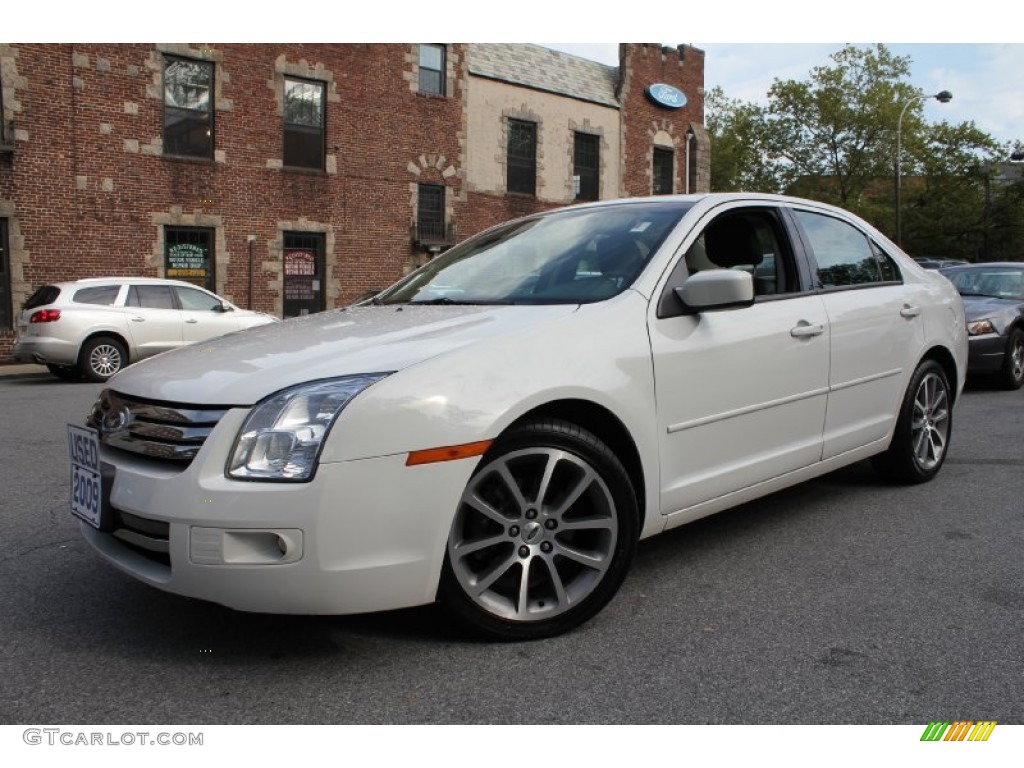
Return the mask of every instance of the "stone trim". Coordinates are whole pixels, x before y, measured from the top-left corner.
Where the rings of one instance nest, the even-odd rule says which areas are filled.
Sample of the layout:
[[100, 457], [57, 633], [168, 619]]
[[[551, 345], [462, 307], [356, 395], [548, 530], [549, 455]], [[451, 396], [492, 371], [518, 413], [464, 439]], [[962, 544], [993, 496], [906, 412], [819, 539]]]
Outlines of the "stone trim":
[[274, 314], [278, 317], [283, 317], [283, 257], [285, 232], [303, 232], [324, 234], [324, 308], [328, 310], [336, 307], [341, 293], [340, 269], [337, 262], [335, 233], [333, 225], [308, 220], [302, 216], [295, 220], [277, 220], [274, 239], [267, 241], [267, 255], [261, 266], [261, 272], [266, 280], [264, 287], [274, 298]]
[[572, 119], [568, 120], [568, 129], [572, 137], [568, 144], [567, 151], [566, 200], [575, 201], [575, 192], [573, 180], [575, 167], [574, 151], [575, 147], [575, 133], [582, 133], [599, 137], [598, 199], [605, 199], [604, 193], [604, 182], [607, 177], [607, 158], [610, 148], [605, 133], [605, 126], [596, 126], [592, 124], [589, 118], [584, 118], [581, 124]]
[[411, 92], [421, 95], [426, 98], [452, 99], [456, 89], [459, 57], [451, 44], [439, 44], [445, 47], [445, 85], [443, 94], [425, 93], [421, 94], [419, 90], [419, 50], [421, 43], [410, 44], [410, 50], [405, 53], [405, 61], [409, 68], [403, 71], [402, 75], [408, 84]]
[[[325, 87], [325, 105], [324, 124], [325, 152], [324, 157], [325, 163], [323, 171], [328, 175], [336, 175], [339, 145], [330, 145], [327, 141], [329, 126], [329, 112], [327, 105], [341, 102], [341, 97], [337, 90], [337, 83], [333, 72], [325, 68], [322, 62], [309, 63], [306, 59], [301, 59], [297, 62], [289, 62], [285, 54], [281, 54], [275, 61], [273, 74], [266, 84], [274, 96], [277, 117], [282, 118], [281, 132], [281, 145], [283, 149], [284, 81], [288, 77], [321, 82]], [[283, 170], [283, 156], [265, 159], [265, 168], [272, 170]], [[307, 169], [313, 171], [319, 169]]]
[[541, 115], [531, 110], [528, 104], [524, 103], [517, 108], [507, 108], [502, 110], [501, 117], [501, 129], [499, 141], [499, 150], [495, 157], [501, 171], [501, 188], [505, 190], [504, 194], [521, 195], [521, 193], [509, 193], [507, 189], [508, 185], [507, 170], [508, 134], [509, 119], [531, 122], [536, 125], [535, 137], [536, 141], [535, 153], [536, 172], [536, 182], [533, 198], [541, 199], [544, 186], [543, 120]]
[[[10, 300], [12, 312], [12, 323], [17, 321], [18, 310], [30, 296], [33, 290], [32, 286], [25, 278], [26, 268], [31, 265], [31, 253], [26, 247], [25, 238], [21, 231], [15, 202], [11, 200], [0, 199], [0, 217], [6, 219], [8, 226], [8, 262], [10, 286]], [[8, 331], [11, 329], [0, 329], [0, 331]]]
[[222, 217], [196, 211], [186, 214], [181, 206], [171, 206], [168, 212], [153, 212], [150, 216], [151, 222], [157, 230], [151, 254], [146, 260], [146, 265], [155, 272], [158, 277], [165, 278], [165, 226], [214, 229], [214, 251], [215, 293], [234, 303], [233, 295], [226, 293], [228, 268], [230, 264], [230, 256]]
[[[126, 140], [124, 146], [126, 152], [139, 152], [144, 155], [155, 156], [163, 156], [163, 125], [162, 118], [164, 57], [169, 55], [200, 61], [212, 62], [214, 66], [214, 88], [212, 117], [216, 142], [217, 112], [229, 112], [233, 110], [233, 102], [225, 96], [225, 88], [231, 81], [230, 74], [223, 65], [223, 53], [213, 48], [192, 48], [187, 44], [157, 43], [144, 62], [144, 69], [150, 73], [150, 82], [146, 85], [145, 94], [147, 100], [160, 102], [161, 110], [160, 135], [154, 137], [147, 143], [139, 139]], [[138, 104], [131, 102], [124, 102], [124, 114], [135, 116], [139, 114]], [[213, 163], [225, 164], [227, 160], [225, 150], [217, 150], [215, 143]]]
[[18, 73], [17, 61], [19, 54], [18, 46], [0, 42], [0, 74], [2, 74], [3, 102], [3, 113], [0, 117], [6, 127], [15, 124], [14, 135], [8, 138], [14, 141], [29, 141], [29, 135], [27, 130], [18, 129], [16, 123], [16, 115], [23, 111], [23, 106], [18, 97], [18, 91], [28, 89], [28, 79]]

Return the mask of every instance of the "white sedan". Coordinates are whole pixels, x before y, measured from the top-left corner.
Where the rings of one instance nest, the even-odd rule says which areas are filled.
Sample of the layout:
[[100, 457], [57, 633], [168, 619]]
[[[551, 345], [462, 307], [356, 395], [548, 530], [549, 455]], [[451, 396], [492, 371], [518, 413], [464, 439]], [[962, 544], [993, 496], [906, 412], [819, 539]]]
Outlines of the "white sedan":
[[344, 614], [440, 602], [457, 621], [489, 637], [524, 640], [561, 633], [591, 618], [613, 597], [626, 575], [639, 540], [869, 457], [885, 475], [907, 483], [931, 480], [943, 464], [951, 437], [952, 409], [965, 380], [967, 341], [962, 300], [947, 279], [919, 267], [880, 233], [844, 210], [794, 198], [732, 194], [611, 201], [557, 210], [493, 227], [445, 253], [362, 306], [305, 317], [194, 346], [130, 367], [111, 381], [85, 426], [70, 427], [74, 509], [86, 538], [109, 562], [154, 587], [252, 612]]

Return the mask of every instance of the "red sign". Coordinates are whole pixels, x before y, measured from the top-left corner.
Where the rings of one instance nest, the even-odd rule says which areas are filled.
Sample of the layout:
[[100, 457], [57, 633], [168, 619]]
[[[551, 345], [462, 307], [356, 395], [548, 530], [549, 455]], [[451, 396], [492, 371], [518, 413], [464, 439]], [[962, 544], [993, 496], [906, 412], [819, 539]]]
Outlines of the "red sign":
[[284, 252], [284, 276], [316, 276], [316, 257], [315, 252], [299, 250], [288, 250]]

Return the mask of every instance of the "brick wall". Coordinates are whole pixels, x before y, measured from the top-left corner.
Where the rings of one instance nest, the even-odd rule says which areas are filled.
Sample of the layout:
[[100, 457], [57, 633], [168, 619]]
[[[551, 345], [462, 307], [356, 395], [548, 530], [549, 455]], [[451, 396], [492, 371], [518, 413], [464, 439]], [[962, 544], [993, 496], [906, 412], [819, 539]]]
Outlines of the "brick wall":
[[[388, 286], [421, 257], [410, 243], [409, 226], [414, 219], [416, 180], [447, 185], [454, 221], [465, 205], [459, 172], [465, 59], [463, 45], [449, 45], [446, 97], [417, 93], [416, 45], [339, 44], [35, 45], [4, 45], [5, 107], [20, 128], [14, 156], [0, 159], [0, 214], [10, 221], [13, 303], [16, 310], [36, 286], [53, 281], [122, 274], [162, 276], [162, 227], [167, 224], [215, 228], [217, 290], [238, 304], [248, 304], [248, 235], [254, 236], [254, 308], [280, 313], [281, 232], [289, 228], [327, 233], [328, 307], [343, 305], [368, 290]], [[166, 53], [214, 61], [216, 85], [214, 162], [163, 157], [162, 54]], [[285, 73], [327, 82], [325, 171], [282, 170], [283, 127], [280, 89]], [[0, 335], [0, 360], [8, 354], [12, 333]]]
[[[234, 302], [281, 314], [283, 232], [319, 233], [325, 245], [326, 307], [342, 306], [369, 291], [383, 288], [429, 257], [410, 241], [418, 182], [445, 185], [447, 216], [462, 239], [493, 224], [559, 204], [492, 191], [469, 191], [465, 182], [468, 77], [465, 44], [448, 45], [445, 97], [418, 93], [418, 47], [414, 44], [190, 44], [0, 44], [6, 118], [15, 121], [15, 151], [0, 157], [0, 217], [7, 219], [14, 310], [42, 283], [93, 276], [164, 274], [164, 226], [206, 226], [214, 231], [216, 290]], [[649, 44], [620, 45], [621, 196], [650, 195], [652, 146], [667, 141], [676, 151], [676, 191], [684, 190], [682, 152], [688, 127], [698, 135], [692, 190], [707, 190], [708, 158], [703, 122], [703, 52], [686, 46], [675, 49]], [[166, 54], [204, 60], [215, 65], [215, 157], [207, 162], [163, 155], [162, 63]], [[326, 83], [326, 157], [323, 171], [283, 169], [283, 79], [288, 75]], [[689, 99], [683, 110], [666, 110], [651, 103], [643, 93], [647, 85], [661, 82], [680, 88]], [[0, 328], [0, 361], [8, 357], [13, 332]], [[250, 235], [254, 293], [249, 297]]]
[[[651, 195], [653, 146], [659, 145], [674, 149], [674, 192], [681, 193], [687, 189], [684, 178], [687, 129], [692, 128], [696, 136], [691, 156], [691, 192], [709, 191], [710, 158], [706, 133], [703, 128], [704, 92], [704, 52], [691, 46], [663, 47], [659, 44], [623, 43], [620, 47], [620, 93], [622, 130], [623, 180], [622, 196]], [[686, 106], [673, 110], [656, 105], [644, 93], [647, 86], [658, 83], [668, 84], [681, 90], [687, 98]]]

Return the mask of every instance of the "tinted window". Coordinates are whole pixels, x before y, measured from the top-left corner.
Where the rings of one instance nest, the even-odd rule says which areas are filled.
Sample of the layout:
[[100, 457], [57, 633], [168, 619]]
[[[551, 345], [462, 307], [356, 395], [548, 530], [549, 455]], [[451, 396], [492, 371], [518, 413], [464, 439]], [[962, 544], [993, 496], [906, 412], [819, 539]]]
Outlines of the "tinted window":
[[196, 311], [209, 311], [220, 308], [222, 305], [221, 301], [216, 297], [196, 289], [178, 287], [174, 289], [180, 302], [182, 309]]
[[24, 309], [30, 309], [54, 303], [60, 295], [60, 289], [55, 286], [48, 285], [41, 287], [35, 291], [25, 304]]
[[536, 187], [536, 123], [510, 119], [508, 123], [507, 170], [507, 191], [534, 195]]
[[213, 157], [213, 118], [212, 99], [214, 68], [213, 63], [168, 57], [164, 61], [163, 85], [164, 89], [164, 150], [165, 154], [209, 158]]
[[883, 281], [896, 282], [901, 282], [902, 278], [901, 274], [894, 260], [883, 251], [876, 243], [872, 242], [872, 246], [878, 263], [881, 275]]
[[283, 162], [285, 166], [321, 169], [324, 163], [324, 83], [286, 79], [284, 85], [284, 141]]
[[704, 231], [686, 253], [686, 261], [689, 274], [709, 269], [737, 269], [752, 274], [756, 296], [780, 294], [798, 290], [786, 240], [781, 234], [777, 218], [769, 211], [744, 211], [726, 213], [716, 218]]
[[981, 296], [1024, 301], [1024, 270], [1011, 270], [987, 267], [970, 269], [960, 269], [942, 272], [951, 281], [963, 296]]
[[811, 246], [816, 267], [818, 286], [824, 288], [841, 287], [877, 283], [883, 280], [882, 273], [871, 243], [860, 230], [839, 219], [820, 214], [796, 210], [794, 214], [802, 226]]
[[136, 307], [160, 309], [177, 309], [170, 287], [159, 285], [140, 285], [130, 287], [127, 305]]
[[76, 303], [98, 305], [113, 305], [116, 300], [120, 290], [120, 285], [114, 284], [112, 285], [96, 286], [77, 290], [73, 296], [72, 301]]

